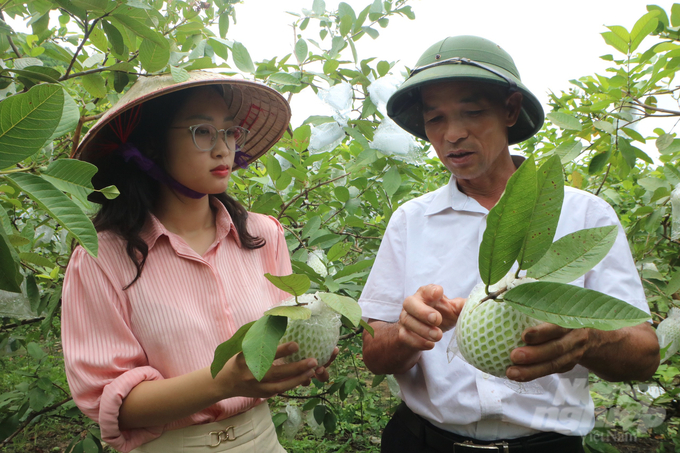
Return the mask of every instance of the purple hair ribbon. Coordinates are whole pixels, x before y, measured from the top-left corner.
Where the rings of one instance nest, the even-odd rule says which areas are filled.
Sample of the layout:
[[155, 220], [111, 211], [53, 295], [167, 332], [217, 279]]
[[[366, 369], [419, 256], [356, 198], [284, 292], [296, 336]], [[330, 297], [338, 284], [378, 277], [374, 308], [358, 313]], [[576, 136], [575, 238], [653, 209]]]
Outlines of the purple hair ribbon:
[[249, 164], [248, 159], [249, 156], [244, 152], [237, 148], [234, 159], [234, 163], [240, 168], [242, 169], [246, 169], [247, 168]]
[[118, 151], [126, 162], [133, 161], [139, 169], [143, 171], [152, 178], [157, 181], [162, 183], [175, 190], [183, 195], [193, 199], [199, 199], [207, 195], [195, 191], [181, 184], [159, 167], [150, 159], [146, 157], [131, 143], [123, 143], [118, 149]]

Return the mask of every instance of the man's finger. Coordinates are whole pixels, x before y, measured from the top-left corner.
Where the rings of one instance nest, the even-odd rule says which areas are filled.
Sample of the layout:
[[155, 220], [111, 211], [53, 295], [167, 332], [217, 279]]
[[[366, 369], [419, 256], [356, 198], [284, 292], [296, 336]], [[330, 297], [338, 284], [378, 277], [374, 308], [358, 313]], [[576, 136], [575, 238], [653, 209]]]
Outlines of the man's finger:
[[417, 290], [416, 295], [419, 295], [426, 304], [431, 305], [436, 303], [442, 298], [443, 294], [443, 289], [440, 285], [430, 284], [421, 287]]
[[400, 323], [403, 329], [427, 341], [431, 341], [435, 342], [440, 340], [442, 336], [442, 331], [434, 325], [424, 323], [408, 314], [403, 310], [400, 317]]
[[549, 323], [542, 323], [538, 325], [528, 328], [523, 332], [522, 337], [523, 341], [528, 345], [537, 345], [563, 337], [568, 334], [571, 330]]

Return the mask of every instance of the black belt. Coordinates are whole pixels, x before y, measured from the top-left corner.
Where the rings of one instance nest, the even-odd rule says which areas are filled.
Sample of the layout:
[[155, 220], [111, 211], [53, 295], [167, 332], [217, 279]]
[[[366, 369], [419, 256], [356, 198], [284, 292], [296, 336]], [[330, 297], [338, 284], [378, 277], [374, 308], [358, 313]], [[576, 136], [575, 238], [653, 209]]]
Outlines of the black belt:
[[569, 453], [582, 452], [582, 438], [577, 436], [567, 436], [552, 432], [544, 432], [530, 436], [513, 439], [490, 441], [481, 441], [452, 433], [438, 428], [412, 411], [402, 402], [393, 416], [401, 418], [413, 435], [420, 439], [429, 447], [439, 452], [446, 453], [490, 453], [494, 452], [505, 453]]

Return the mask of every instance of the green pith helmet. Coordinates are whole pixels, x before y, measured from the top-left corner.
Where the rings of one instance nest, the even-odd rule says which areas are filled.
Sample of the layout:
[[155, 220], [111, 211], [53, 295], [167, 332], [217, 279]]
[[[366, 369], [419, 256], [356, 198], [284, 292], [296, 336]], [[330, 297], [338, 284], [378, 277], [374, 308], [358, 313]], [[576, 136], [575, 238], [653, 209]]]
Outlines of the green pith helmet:
[[475, 36], [457, 36], [447, 38], [435, 44], [426, 50], [418, 61], [410, 76], [390, 98], [387, 104], [387, 114], [401, 127], [419, 138], [427, 140], [423, 120], [420, 88], [425, 85], [447, 81], [478, 81], [507, 87], [511, 90], [519, 90], [523, 95], [522, 109], [516, 124], [507, 130], [509, 144], [519, 143], [531, 137], [539, 131], [544, 121], [544, 113], [540, 102], [521, 82], [519, 73], [510, 55], [491, 41]]

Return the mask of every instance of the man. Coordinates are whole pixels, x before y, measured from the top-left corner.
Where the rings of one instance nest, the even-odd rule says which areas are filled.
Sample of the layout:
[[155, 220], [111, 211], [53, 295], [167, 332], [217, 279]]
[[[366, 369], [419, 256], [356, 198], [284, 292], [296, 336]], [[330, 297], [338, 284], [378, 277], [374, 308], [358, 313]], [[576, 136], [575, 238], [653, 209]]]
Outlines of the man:
[[[394, 374], [400, 383], [403, 402], [383, 433], [382, 452], [582, 452], [582, 437], [594, 427], [593, 404], [588, 391], [588, 370], [607, 380], [645, 380], [652, 376], [659, 363], [659, 347], [654, 331], [648, 323], [609, 332], [586, 329], [570, 330], [546, 323], [522, 332], [526, 346], [514, 350], [511, 355], [514, 365], [507, 369], [507, 379], [499, 379], [479, 371], [457, 356], [449, 364], [446, 351], [465, 298], [479, 280], [478, 253], [489, 210], [499, 201], [508, 180], [522, 160], [511, 157], [508, 146], [531, 138], [541, 127], [545, 115], [536, 97], [522, 84], [511, 56], [489, 40], [470, 36], [449, 37], [427, 49], [408, 78], [388, 102], [388, 115], [403, 128], [430, 143], [452, 176], [448, 185], [405, 204], [393, 214], [359, 303], [376, 336], [364, 335], [364, 362], [375, 374]], [[572, 284], [594, 289], [626, 301], [649, 312], [624, 232], [611, 206], [594, 195], [567, 187], [555, 239], [584, 228], [617, 224], [619, 232], [614, 247], [601, 263]]]

